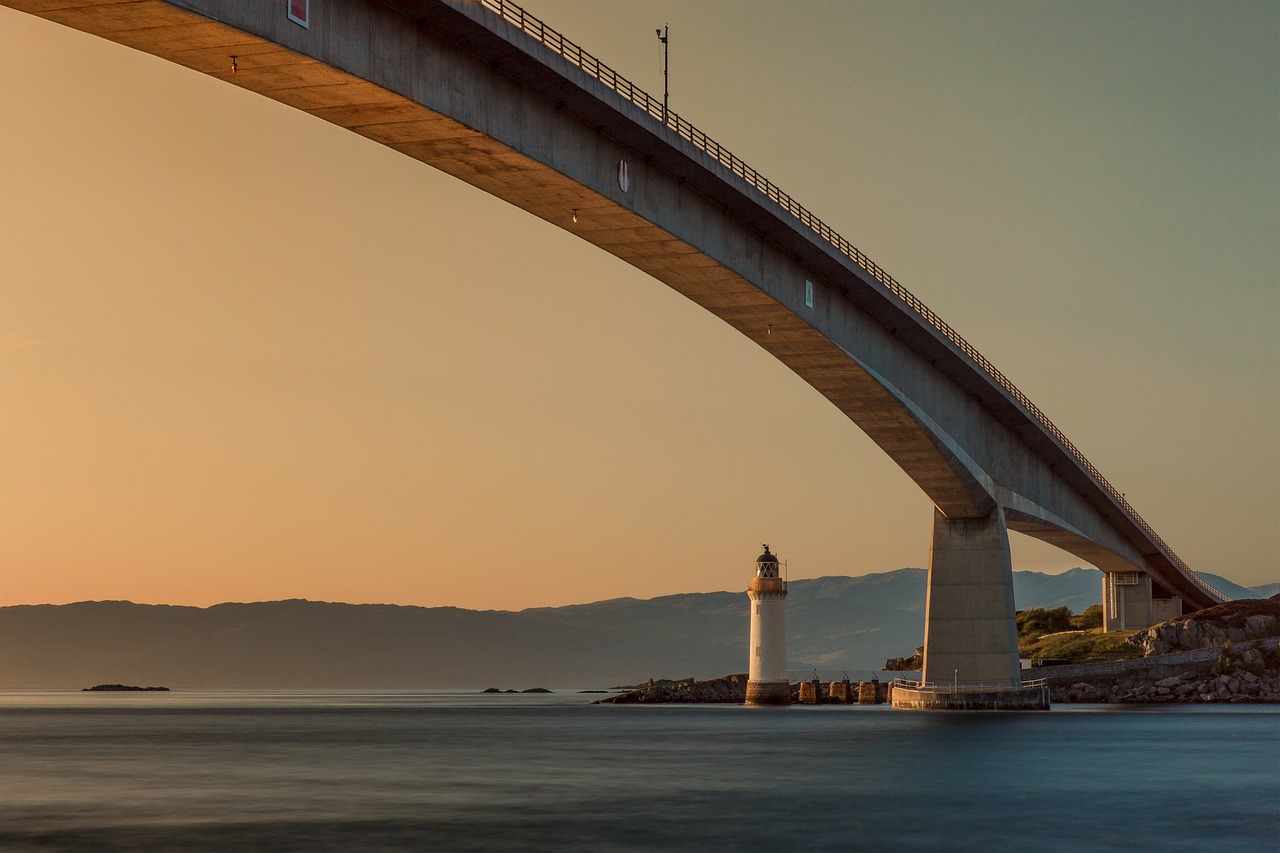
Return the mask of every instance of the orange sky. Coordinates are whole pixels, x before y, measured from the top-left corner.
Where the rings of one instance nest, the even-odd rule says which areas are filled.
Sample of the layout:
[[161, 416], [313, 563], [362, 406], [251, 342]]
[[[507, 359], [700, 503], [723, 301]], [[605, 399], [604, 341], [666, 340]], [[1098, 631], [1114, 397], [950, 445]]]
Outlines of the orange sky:
[[[744, 586], [760, 542], [774, 544], [797, 577], [861, 573], [927, 564], [930, 502], [854, 425], [761, 350], [660, 284], [572, 237], [401, 155], [278, 104], [123, 48], [2, 8], [0, 12], [0, 579], [0, 604], [115, 598], [185, 605], [284, 597], [503, 609]], [[662, 91], [654, 26], [672, 26], [672, 106], [818, 213], [937, 310], [1028, 393], [1191, 565], [1251, 585], [1280, 579], [1280, 73], [1280, 5], [1083, 3], [528, 3], [528, 8], [652, 91]], [[1054, 571], [1079, 565], [1077, 558], [1014, 535], [1015, 567]]]

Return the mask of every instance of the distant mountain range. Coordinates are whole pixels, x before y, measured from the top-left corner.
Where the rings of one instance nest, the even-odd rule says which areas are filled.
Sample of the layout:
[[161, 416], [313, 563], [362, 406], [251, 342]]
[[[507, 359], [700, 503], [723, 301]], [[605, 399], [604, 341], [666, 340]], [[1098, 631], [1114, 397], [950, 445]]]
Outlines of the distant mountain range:
[[[578, 605], [511, 612], [387, 605], [359, 605], [291, 600], [197, 608], [112, 601], [54, 605], [19, 605], [0, 608], [0, 687], [85, 687], [100, 683], [219, 688], [597, 687], [633, 683], [652, 677], [712, 677], [747, 669], [748, 599], [742, 591], [672, 595], [646, 600], [623, 598]], [[926, 571], [909, 568], [878, 574], [791, 581], [787, 607], [789, 667], [796, 671], [869, 673], [889, 658], [909, 654], [922, 643]], [[1068, 606], [1077, 613], [1100, 601], [1101, 572], [1077, 568], [1058, 575], [1015, 571], [1015, 599], [1019, 608]], [[1247, 589], [1208, 573], [1203, 577], [1221, 591], [1239, 598], [1273, 595], [1280, 583]]]

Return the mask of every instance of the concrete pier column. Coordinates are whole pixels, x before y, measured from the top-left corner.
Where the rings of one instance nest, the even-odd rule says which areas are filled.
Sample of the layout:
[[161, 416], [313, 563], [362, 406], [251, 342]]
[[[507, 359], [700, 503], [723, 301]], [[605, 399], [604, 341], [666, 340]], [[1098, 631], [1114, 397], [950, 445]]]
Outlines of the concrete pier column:
[[1163, 621], [1181, 616], [1182, 602], [1180, 598], [1160, 590], [1162, 596], [1158, 598], [1150, 576], [1141, 571], [1105, 573], [1103, 579], [1103, 631], [1122, 630], [1139, 630]]
[[1015, 686], [1020, 684], [1011, 559], [1004, 511], [999, 508], [984, 518], [950, 519], [935, 510], [927, 593], [924, 656], [922, 679], [926, 682], [970, 684], [987, 683]]

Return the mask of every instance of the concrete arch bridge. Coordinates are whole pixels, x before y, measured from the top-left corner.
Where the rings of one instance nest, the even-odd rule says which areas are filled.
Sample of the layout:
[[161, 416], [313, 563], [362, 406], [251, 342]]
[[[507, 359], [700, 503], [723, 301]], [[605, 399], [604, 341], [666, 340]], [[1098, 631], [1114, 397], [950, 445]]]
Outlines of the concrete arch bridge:
[[1008, 528], [1051, 542], [1104, 570], [1105, 627], [1134, 628], [1227, 600], [1199, 578], [1025, 395], [946, 323], [856, 248], [737, 157], [543, 22], [503, 0], [2, 0], [2, 4], [150, 53], [310, 113], [429, 164], [577, 235], [662, 281], [768, 350], [854, 421], [923, 489], [936, 506], [926, 616], [925, 680], [1019, 684]]

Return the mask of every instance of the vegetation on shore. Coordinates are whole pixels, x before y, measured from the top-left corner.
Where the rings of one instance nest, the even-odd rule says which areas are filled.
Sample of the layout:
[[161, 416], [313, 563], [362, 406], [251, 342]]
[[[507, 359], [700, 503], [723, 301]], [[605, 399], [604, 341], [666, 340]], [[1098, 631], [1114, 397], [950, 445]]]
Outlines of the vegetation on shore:
[[1114, 631], [1103, 633], [1101, 628], [1086, 630], [1078, 630], [1041, 635], [1019, 640], [1020, 655], [1034, 660], [1043, 659], [1067, 660], [1080, 663], [1127, 660], [1143, 657], [1142, 650], [1128, 641], [1137, 631]]
[[[1017, 611], [1016, 618], [1020, 656], [1034, 660], [1043, 659], [1068, 660], [1081, 663], [1123, 660], [1143, 657], [1142, 649], [1128, 642], [1137, 631], [1122, 631], [1102, 632], [1102, 605], [1091, 605], [1080, 614], [1073, 614], [1069, 607], [1035, 608]], [[917, 648], [913, 656], [887, 659], [883, 670], [917, 671], [923, 668], [923, 648]]]
[[1092, 605], [1080, 614], [1074, 614], [1066, 606], [1051, 609], [1035, 608], [1016, 612], [1020, 656], [1034, 660], [1044, 659], [1067, 660], [1080, 663], [1124, 660], [1142, 657], [1142, 650], [1128, 641], [1137, 631], [1102, 631], [1102, 605]]
[[1102, 627], [1102, 605], [1090, 605], [1082, 614], [1076, 615], [1066, 606], [1051, 609], [1037, 608], [1017, 611], [1016, 617], [1019, 639], [1064, 631], [1093, 629]]

